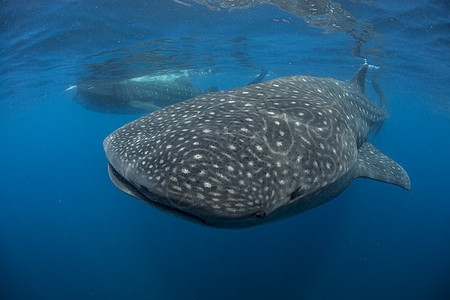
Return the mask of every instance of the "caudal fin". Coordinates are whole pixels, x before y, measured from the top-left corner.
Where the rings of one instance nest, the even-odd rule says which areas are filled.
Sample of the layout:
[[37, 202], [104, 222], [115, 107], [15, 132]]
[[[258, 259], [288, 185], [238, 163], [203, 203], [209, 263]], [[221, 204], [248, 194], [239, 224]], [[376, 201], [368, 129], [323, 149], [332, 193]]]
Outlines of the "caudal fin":
[[368, 64], [366, 61], [361, 67], [355, 74], [349, 82], [352, 85], [359, 91], [364, 95], [365, 95], [365, 81], [368, 68]]
[[[383, 91], [379, 85], [377, 81], [378, 76], [382, 73], [380, 68], [375, 66], [369, 65], [369, 68], [375, 70], [371, 79], [372, 86], [374, 90], [378, 95], [379, 96], [379, 100], [380, 108], [384, 110], [385, 111], [387, 111], [387, 104], [385, 96]], [[371, 138], [374, 138], [376, 135], [380, 130], [383, 124], [383, 121], [381, 121], [376, 124], [375, 125], [372, 132]]]

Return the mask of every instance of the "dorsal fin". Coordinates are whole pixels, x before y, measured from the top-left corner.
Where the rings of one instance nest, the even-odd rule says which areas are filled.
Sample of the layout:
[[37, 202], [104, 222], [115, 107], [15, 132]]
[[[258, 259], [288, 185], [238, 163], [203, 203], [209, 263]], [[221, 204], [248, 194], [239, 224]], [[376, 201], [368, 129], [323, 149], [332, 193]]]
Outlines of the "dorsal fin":
[[350, 81], [350, 84], [354, 86], [363, 94], [365, 94], [365, 81], [366, 75], [368, 68], [368, 63], [366, 62], [355, 74]]

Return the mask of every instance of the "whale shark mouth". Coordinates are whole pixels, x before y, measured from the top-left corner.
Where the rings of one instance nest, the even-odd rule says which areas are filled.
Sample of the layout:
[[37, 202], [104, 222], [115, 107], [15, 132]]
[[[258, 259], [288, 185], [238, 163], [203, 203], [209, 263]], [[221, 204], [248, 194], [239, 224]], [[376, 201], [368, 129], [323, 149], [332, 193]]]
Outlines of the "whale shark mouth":
[[162, 200], [161, 202], [161, 197], [153, 193], [146, 188], [142, 186], [138, 187], [133, 184], [124, 177], [109, 163], [108, 165], [108, 169], [110, 177], [114, 184], [121, 190], [127, 194], [140, 200], [149, 205], [162, 211], [188, 220], [192, 222], [197, 223], [204, 225], [212, 225], [205, 220], [198, 216], [177, 208], [166, 204]]
[[249, 227], [253, 226], [253, 222], [248, 222], [248, 220], [242, 219], [235, 220], [229, 219], [225, 220], [203, 217], [190, 213], [182, 209], [166, 204], [167, 200], [163, 197], [150, 191], [144, 186], [134, 184], [121, 175], [109, 162], [108, 164], [108, 172], [111, 180], [118, 188], [127, 194], [142, 201], [147, 204], [161, 211], [187, 220], [201, 225], [218, 228], [236, 229]]

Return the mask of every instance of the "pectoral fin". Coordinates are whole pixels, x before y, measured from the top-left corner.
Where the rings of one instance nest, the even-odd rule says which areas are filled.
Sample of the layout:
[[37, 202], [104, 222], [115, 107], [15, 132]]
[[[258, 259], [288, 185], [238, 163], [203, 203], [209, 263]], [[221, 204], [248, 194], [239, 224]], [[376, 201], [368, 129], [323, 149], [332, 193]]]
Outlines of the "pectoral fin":
[[410, 180], [408, 175], [404, 169], [400, 165], [390, 158], [386, 156], [369, 143], [365, 141], [358, 150], [358, 160], [355, 172], [355, 178], [362, 177], [393, 184], [408, 190], [410, 189]]

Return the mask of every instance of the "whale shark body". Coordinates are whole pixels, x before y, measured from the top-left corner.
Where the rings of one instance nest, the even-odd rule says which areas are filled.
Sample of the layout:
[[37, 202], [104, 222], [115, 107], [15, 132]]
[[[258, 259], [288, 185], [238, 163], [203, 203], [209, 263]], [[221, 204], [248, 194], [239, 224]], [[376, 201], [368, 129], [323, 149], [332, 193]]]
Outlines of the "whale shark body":
[[172, 74], [174, 75], [143, 76], [126, 79], [105, 80], [98, 82], [92, 82], [86, 81], [76, 85], [77, 92], [74, 97], [74, 101], [80, 104], [89, 110], [106, 113], [124, 114], [131, 113], [142, 113], [154, 111], [162, 107], [192, 98], [205, 93], [217, 91], [217, 87], [212, 87], [209, 89], [201, 89], [193, 87], [190, 81], [190, 77], [184, 74]]
[[248, 227], [292, 216], [320, 205], [336, 197], [349, 186], [353, 179], [363, 177], [394, 184], [409, 190], [410, 184], [409, 177], [402, 167], [379, 151], [366, 140], [369, 132], [377, 129], [388, 116], [385, 107], [368, 100], [364, 93], [364, 83], [368, 65], [364, 64], [349, 82], [326, 78], [303, 76], [284, 77], [231, 90], [206, 94], [161, 109], [136, 120], [116, 130], [103, 141], [104, 149], [109, 162], [109, 175], [115, 185], [124, 192], [162, 210], [202, 224], [216, 227], [235, 228]]
[[[202, 94], [218, 91], [218, 89], [215, 85], [207, 89], [196, 88], [191, 83], [191, 78], [187, 72], [179, 72], [170, 74], [156, 75], [148, 75], [124, 79], [113, 79], [97, 81], [93, 81], [85, 80], [75, 86], [77, 92], [74, 97], [74, 101], [92, 111], [117, 114], [127, 114], [146, 113], [154, 111], [162, 107], [186, 100]], [[263, 70], [250, 84], [261, 82], [268, 71]]]

